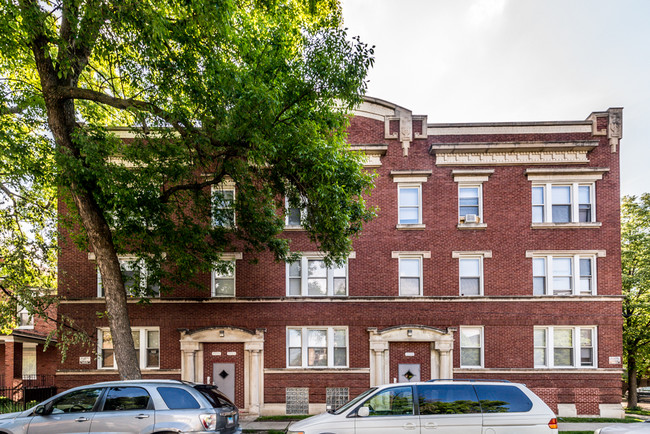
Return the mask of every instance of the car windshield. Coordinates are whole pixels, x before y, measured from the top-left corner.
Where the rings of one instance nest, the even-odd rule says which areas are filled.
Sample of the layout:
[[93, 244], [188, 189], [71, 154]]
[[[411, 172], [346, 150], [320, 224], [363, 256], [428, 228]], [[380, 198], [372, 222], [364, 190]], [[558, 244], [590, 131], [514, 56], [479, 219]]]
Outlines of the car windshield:
[[196, 385], [195, 389], [202, 393], [206, 397], [210, 403], [214, 408], [229, 407], [235, 407], [235, 405], [223, 394], [214, 386], [204, 385]]
[[376, 388], [370, 388], [350, 401], [345, 404], [337, 409], [332, 413], [336, 414], [340, 414], [344, 412], [372, 393], [378, 389]]

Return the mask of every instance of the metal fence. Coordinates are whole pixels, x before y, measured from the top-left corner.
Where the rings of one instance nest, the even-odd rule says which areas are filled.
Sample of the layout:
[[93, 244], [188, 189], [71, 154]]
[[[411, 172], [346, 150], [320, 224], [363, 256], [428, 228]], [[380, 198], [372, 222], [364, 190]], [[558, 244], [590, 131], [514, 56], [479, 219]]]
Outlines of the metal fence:
[[35, 376], [25, 380], [12, 387], [0, 387], [0, 413], [6, 413], [18, 411], [22, 411], [37, 403], [54, 396], [57, 392], [53, 376]]

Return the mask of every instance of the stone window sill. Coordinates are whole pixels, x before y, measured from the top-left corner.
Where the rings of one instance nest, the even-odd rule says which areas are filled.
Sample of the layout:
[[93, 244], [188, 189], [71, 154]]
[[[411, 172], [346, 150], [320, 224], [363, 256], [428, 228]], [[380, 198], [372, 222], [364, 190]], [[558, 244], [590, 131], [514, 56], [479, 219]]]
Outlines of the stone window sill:
[[600, 228], [603, 224], [600, 222], [571, 222], [569, 223], [532, 223], [531, 226], [532, 229], [566, 229], [589, 228]]
[[426, 228], [426, 224], [399, 224], [395, 226], [397, 230], [422, 230]]

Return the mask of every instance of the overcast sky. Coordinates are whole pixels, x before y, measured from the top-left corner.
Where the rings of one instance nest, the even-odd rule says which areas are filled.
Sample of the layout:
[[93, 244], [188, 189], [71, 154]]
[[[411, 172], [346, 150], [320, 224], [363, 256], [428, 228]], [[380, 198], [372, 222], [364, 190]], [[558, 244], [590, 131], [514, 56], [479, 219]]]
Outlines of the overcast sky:
[[650, 0], [342, 0], [345, 23], [350, 35], [360, 35], [363, 41], [375, 46], [375, 64], [370, 73], [368, 95], [389, 101], [428, 117], [429, 122], [463, 122], [584, 120], [593, 111], [604, 111], [611, 107], [623, 107], [623, 138], [621, 144], [621, 194], [637, 194], [650, 191], [650, 14]]

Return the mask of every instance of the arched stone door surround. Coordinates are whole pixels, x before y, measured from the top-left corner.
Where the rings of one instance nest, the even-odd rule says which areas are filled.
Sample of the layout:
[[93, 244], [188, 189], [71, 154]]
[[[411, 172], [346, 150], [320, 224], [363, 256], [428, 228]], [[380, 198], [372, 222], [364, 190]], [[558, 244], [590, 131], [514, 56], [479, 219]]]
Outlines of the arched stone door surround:
[[370, 385], [375, 386], [390, 382], [389, 367], [390, 357], [389, 348], [389, 342], [427, 342], [431, 344], [431, 378], [438, 378], [449, 379], [453, 378], [453, 359], [452, 355], [453, 345], [453, 333], [455, 328], [440, 329], [421, 325], [405, 325], [386, 328], [380, 331], [376, 328], [368, 328], [370, 343]]
[[192, 331], [186, 330], [181, 331], [180, 345], [182, 354], [181, 365], [181, 379], [193, 382], [203, 382], [206, 377], [204, 362], [203, 343], [244, 343], [244, 406], [242, 410], [252, 414], [259, 414], [263, 397], [263, 357], [265, 328], [253, 331], [235, 327], [212, 327]]

